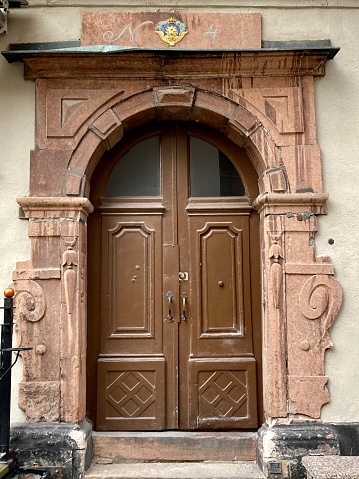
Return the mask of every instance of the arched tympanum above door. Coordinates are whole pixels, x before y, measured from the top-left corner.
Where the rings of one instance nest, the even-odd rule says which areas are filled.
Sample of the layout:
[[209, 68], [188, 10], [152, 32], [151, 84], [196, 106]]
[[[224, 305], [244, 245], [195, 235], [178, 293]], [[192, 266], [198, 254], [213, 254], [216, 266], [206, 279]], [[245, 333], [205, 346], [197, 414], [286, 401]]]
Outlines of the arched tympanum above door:
[[106, 430], [147, 429], [201, 429], [256, 428], [262, 420], [261, 379], [259, 256], [258, 214], [251, 206], [252, 198], [258, 195], [255, 170], [245, 152], [214, 130], [186, 122], [159, 122], [133, 131], [103, 157], [92, 176], [90, 199], [96, 208], [89, 220], [88, 252], [89, 278], [88, 301], [89, 307], [88, 352], [88, 411], [97, 428]]

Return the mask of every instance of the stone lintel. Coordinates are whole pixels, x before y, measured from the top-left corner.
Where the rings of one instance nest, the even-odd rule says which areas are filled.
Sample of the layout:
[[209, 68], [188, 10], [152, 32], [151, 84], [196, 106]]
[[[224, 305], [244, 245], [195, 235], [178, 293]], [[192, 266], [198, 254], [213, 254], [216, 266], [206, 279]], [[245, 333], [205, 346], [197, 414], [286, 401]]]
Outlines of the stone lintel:
[[324, 193], [306, 193], [276, 194], [265, 194], [259, 195], [252, 205], [264, 216], [271, 214], [291, 216], [301, 214], [304, 218], [313, 215], [326, 214], [326, 205], [329, 195]]
[[26, 79], [47, 78], [76, 79], [96, 79], [107, 78], [140, 79], [187, 80], [202, 78], [226, 78], [241, 77], [286, 76], [290, 77], [303, 75], [320, 76], [325, 76], [325, 63], [330, 57], [330, 49], [314, 50], [299, 50], [285, 51], [266, 49], [242, 50], [147, 50], [139, 49], [114, 51], [111, 53], [99, 49], [92, 51], [73, 51], [67, 52], [61, 51], [36, 52], [32, 51], [6, 52], [7, 61], [21, 61], [25, 64], [24, 75]]

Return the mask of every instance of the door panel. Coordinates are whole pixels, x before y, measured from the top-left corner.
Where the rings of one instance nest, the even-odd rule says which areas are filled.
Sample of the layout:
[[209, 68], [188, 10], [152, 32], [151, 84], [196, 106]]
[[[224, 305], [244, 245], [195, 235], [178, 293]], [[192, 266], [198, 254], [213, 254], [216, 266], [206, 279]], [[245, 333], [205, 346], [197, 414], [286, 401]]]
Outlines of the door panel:
[[249, 245], [249, 214], [228, 216], [225, 213], [219, 217], [202, 215], [190, 217], [190, 230], [191, 282], [191, 294], [193, 298], [192, 313], [192, 329], [192, 353], [197, 355], [232, 356], [247, 354], [253, 354], [251, 314], [250, 294], [249, 261], [248, 251]]
[[126, 216], [119, 214], [102, 212], [102, 273], [101, 294], [102, 300], [101, 323], [101, 348], [102, 354], [157, 354], [162, 352], [161, 317], [161, 259], [161, 217], [156, 215], [150, 216], [141, 215], [141, 220], [134, 214]]
[[181, 389], [185, 390], [189, 384], [188, 423], [185, 422], [186, 414], [180, 410], [183, 427], [191, 429], [250, 428], [257, 426], [256, 360], [254, 354], [252, 333], [249, 249], [249, 223], [250, 211], [228, 211], [228, 205], [198, 204], [188, 208], [190, 273], [190, 310], [188, 327], [180, 332], [180, 341], [183, 337], [183, 347], [188, 344], [186, 354], [180, 367], [188, 370], [187, 377], [182, 376]]
[[[201, 136], [191, 144], [191, 135], [184, 126], [167, 122], [161, 129], [156, 140], [150, 144], [159, 146], [159, 152], [141, 147], [123, 149], [124, 155], [118, 155], [117, 161], [130, 158], [136, 168], [136, 151], [141, 152], [141, 162], [147, 153], [160, 158], [160, 188], [156, 187], [156, 196], [111, 196], [117, 190], [116, 178], [122, 170], [112, 161], [114, 176], [107, 174], [111, 188], [106, 190], [106, 181], [102, 190], [111, 192], [103, 198], [100, 190], [96, 201], [101, 227], [101, 252], [99, 256], [101, 293], [101, 313], [97, 362], [97, 409], [96, 428], [103, 430], [219, 429], [252, 428], [258, 424], [256, 371], [258, 367], [253, 341], [252, 314], [251, 258], [257, 258], [250, 251], [250, 226], [253, 213], [247, 197], [231, 197], [227, 186], [225, 197], [212, 197], [189, 196], [194, 184], [190, 174], [190, 155], [201, 154], [201, 162], [205, 164], [206, 150], [210, 151], [212, 166], [216, 165], [218, 185], [231, 183], [230, 191], [248, 191], [248, 187], [233, 169], [224, 153], [208, 143]], [[127, 161], [126, 175], [133, 176]], [[150, 143], [147, 134], [144, 144]]]
[[233, 358], [209, 359], [205, 358], [195, 359], [190, 358], [189, 362], [190, 392], [190, 412], [189, 425], [190, 429], [201, 429], [248, 428], [257, 427], [256, 368], [256, 362], [254, 358]]
[[201, 289], [202, 308], [200, 312], [202, 330], [200, 334], [201, 339], [226, 335], [230, 337], [234, 334], [243, 336], [243, 321], [242, 288], [243, 278], [241, 267], [241, 256], [242, 251], [241, 230], [237, 230], [231, 223], [219, 223], [207, 222], [201, 231], [197, 231], [199, 243], [198, 247], [199, 274]]
[[111, 359], [100, 358], [98, 362], [98, 389], [101, 393], [99, 394], [97, 423], [99, 429], [106, 430], [156, 430], [165, 428], [165, 411], [163, 406], [165, 395], [165, 363], [164, 358], [145, 358], [133, 358]]

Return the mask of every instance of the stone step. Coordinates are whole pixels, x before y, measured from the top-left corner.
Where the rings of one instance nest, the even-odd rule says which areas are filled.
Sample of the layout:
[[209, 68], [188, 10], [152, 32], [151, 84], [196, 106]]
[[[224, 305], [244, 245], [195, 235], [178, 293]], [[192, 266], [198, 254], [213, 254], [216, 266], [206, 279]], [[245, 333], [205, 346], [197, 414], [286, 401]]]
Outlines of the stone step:
[[93, 436], [93, 456], [96, 463], [115, 463], [129, 461], [163, 461], [167, 462], [196, 461], [219, 461], [223, 462], [230, 461], [254, 461], [256, 457], [256, 433], [244, 432], [192, 432], [167, 431], [163, 432], [95, 432]]
[[307, 456], [303, 457], [302, 462], [307, 472], [308, 479], [359, 479], [359, 456], [340, 456], [334, 455], [332, 456]]
[[85, 479], [170, 479], [260, 479], [264, 478], [255, 462], [251, 461], [245, 462], [197, 462], [165, 463], [127, 463], [103, 465], [94, 464], [85, 474]]

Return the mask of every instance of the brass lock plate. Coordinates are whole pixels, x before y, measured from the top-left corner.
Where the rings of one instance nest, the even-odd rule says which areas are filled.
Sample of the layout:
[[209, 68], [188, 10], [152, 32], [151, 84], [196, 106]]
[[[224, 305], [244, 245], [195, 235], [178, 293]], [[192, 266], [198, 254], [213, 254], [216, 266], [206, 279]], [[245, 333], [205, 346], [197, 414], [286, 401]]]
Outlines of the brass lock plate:
[[182, 281], [188, 281], [188, 272], [179, 272], [179, 280]]

